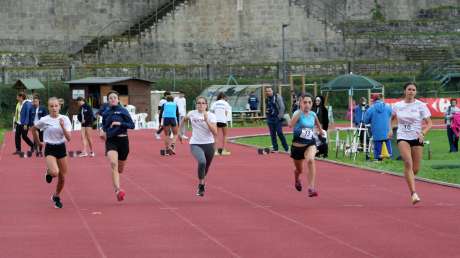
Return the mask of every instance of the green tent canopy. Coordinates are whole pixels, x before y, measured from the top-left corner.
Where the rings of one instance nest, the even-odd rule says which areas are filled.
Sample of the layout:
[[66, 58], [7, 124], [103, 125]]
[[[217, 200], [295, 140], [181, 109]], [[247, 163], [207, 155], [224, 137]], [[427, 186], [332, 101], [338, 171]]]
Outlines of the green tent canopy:
[[321, 91], [344, 91], [353, 90], [351, 91], [358, 90], [375, 90], [384, 88], [382, 84], [372, 79], [365, 76], [353, 74], [351, 73], [349, 74], [341, 75], [337, 77], [323, 86], [321, 87]]

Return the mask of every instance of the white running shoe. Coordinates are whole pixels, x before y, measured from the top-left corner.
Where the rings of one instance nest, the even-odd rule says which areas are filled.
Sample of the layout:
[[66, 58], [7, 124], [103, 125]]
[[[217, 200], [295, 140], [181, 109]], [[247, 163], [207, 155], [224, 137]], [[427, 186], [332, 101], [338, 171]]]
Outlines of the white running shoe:
[[421, 200], [417, 194], [417, 193], [414, 192], [411, 196], [412, 204], [414, 205], [421, 201]]
[[158, 141], [159, 140], [161, 139], [160, 134], [155, 133], [155, 137]]
[[94, 152], [90, 152], [90, 156], [93, 157], [95, 157], [95, 153]]
[[77, 156], [80, 157], [87, 157], [88, 155], [88, 153], [84, 152], [81, 153]]

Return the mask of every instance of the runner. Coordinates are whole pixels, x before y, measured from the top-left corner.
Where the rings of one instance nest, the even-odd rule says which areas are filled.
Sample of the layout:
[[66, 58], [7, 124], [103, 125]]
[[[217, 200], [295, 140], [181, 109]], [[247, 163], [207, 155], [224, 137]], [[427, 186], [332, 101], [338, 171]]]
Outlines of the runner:
[[308, 172], [307, 177], [309, 186], [308, 191], [308, 197], [314, 197], [318, 196], [318, 192], [315, 189], [315, 184], [316, 170], [315, 166], [316, 144], [314, 137], [314, 127], [316, 126], [321, 135], [325, 135], [326, 133], [321, 127], [321, 125], [315, 113], [311, 111], [312, 105], [312, 96], [308, 94], [300, 96], [299, 103], [300, 109], [295, 112], [289, 126], [293, 128], [293, 141], [291, 147], [291, 158], [293, 159], [295, 167], [295, 187], [298, 191], [302, 191], [302, 184], [299, 177], [303, 170], [303, 160], [306, 159]]
[[[230, 155], [231, 153], [226, 149], [227, 137], [227, 127], [228, 115], [231, 111], [230, 112], [231, 108], [229, 104], [225, 99], [226, 97], [224, 93], [220, 92], [217, 97], [217, 101], [212, 104], [210, 110], [215, 114], [217, 123], [217, 128], [218, 134], [216, 137], [216, 144], [217, 150], [216, 155], [220, 154], [223, 155]], [[219, 149], [219, 139], [218, 141], [220, 131], [222, 135], [221, 147]]]
[[81, 136], [83, 144], [83, 149], [79, 157], [84, 157], [88, 156], [87, 150], [89, 145], [90, 152], [89, 155], [92, 157], [96, 156], [93, 150], [92, 138], [91, 137], [92, 129], [92, 125], [95, 119], [92, 108], [88, 105], [83, 97], [78, 97], [77, 102], [80, 107], [79, 112], [77, 116], [78, 119], [81, 124]]
[[134, 129], [135, 126], [127, 110], [119, 104], [118, 92], [112, 91], [107, 94], [107, 98], [109, 103], [109, 108], [102, 114], [103, 118], [103, 131], [101, 134], [101, 138], [105, 139], [105, 146], [108, 159], [110, 162], [112, 173], [112, 177], [115, 193], [118, 201], [123, 201], [126, 195], [125, 191], [120, 188], [120, 174], [123, 173], [126, 162], [129, 152], [129, 142], [127, 133], [127, 129]]
[[175, 154], [175, 143], [178, 131], [179, 115], [178, 105], [174, 102], [174, 98], [171, 94], [166, 97], [166, 103], [162, 107], [162, 115], [163, 119], [162, 124], [164, 131], [165, 136], [164, 141], [166, 152], [166, 154]]
[[162, 111], [163, 105], [167, 102], [165, 97], [172, 94], [168, 91], [165, 91], [163, 95], [163, 98], [159, 101], [158, 106], [158, 113], [159, 117], [158, 121], [159, 125], [158, 124], [158, 129], [155, 134], [155, 138], [158, 140], [162, 139], [161, 138], [161, 132], [163, 131], [163, 127], [161, 123], [162, 123]]
[[[50, 113], [49, 115], [45, 116], [38, 120], [32, 128], [33, 135], [35, 142], [39, 144], [42, 148], [45, 144], [45, 155], [47, 168], [45, 176], [46, 183], [51, 183], [54, 177], [58, 177], [58, 182], [56, 186], [56, 190], [51, 199], [54, 203], [55, 208], [62, 208], [63, 206], [60, 196], [64, 186], [65, 181], [65, 177], [68, 171], [67, 155], [65, 143], [66, 141], [70, 141], [71, 137], [71, 123], [68, 117], [59, 114], [61, 106], [57, 98], [53, 97], [48, 100], [48, 109]], [[39, 130], [43, 130], [44, 137], [44, 142], [41, 142], [39, 136]]]
[[[203, 97], [198, 97], [196, 100], [196, 109], [189, 112], [185, 117], [183, 122], [190, 120], [192, 128], [192, 135], [189, 142], [192, 154], [198, 163], [198, 177], [199, 181], [198, 188], [196, 195], [199, 196], [204, 196], [205, 188], [205, 180], [209, 170], [214, 154], [214, 139], [217, 135], [216, 118], [214, 114], [207, 111], [207, 100]], [[182, 138], [178, 138], [182, 141]]]
[[[404, 99], [393, 106], [393, 110], [392, 121], [393, 123], [397, 120], [398, 127], [397, 132], [397, 139], [398, 147], [401, 156], [404, 161], [404, 173], [411, 195], [411, 200], [413, 204], [420, 202], [420, 199], [416, 192], [415, 185], [415, 176], [418, 172], [420, 168], [420, 164], [423, 153], [424, 139], [426, 135], [432, 126], [432, 122], [430, 118], [431, 114], [425, 103], [415, 99], [416, 93], [416, 84], [411, 82], [404, 85]], [[425, 121], [426, 125], [425, 128], [422, 128], [422, 121]], [[390, 139], [392, 133], [390, 131]]]

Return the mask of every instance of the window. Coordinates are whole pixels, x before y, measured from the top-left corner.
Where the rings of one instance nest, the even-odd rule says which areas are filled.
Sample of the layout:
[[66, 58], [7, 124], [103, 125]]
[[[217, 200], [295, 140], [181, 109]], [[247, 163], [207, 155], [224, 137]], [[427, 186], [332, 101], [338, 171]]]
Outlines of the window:
[[73, 89], [72, 92], [72, 99], [75, 100], [79, 97], [81, 97], [85, 98], [85, 90], [83, 89]]

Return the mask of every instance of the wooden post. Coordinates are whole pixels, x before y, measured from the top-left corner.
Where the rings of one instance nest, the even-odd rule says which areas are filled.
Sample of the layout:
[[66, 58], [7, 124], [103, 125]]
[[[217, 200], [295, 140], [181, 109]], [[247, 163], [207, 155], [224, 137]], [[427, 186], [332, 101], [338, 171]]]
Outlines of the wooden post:
[[314, 97], [318, 96], [317, 95], [317, 85], [316, 80], [313, 84], [314, 88]]
[[305, 75], [302, 75], [301, 78], [302, 92], [302, 94], [305, 94]]
[[368, 96], [367, 100], [369, 105], [371, 104], [371, 91], [372, 90], [368, 89]]
[[382, 96], [382, 101], [384, 101], [385, 97], [385, 90], [383, 85], [381, 92]]
[[262, 116], [265, 116], [266, 112], [266, 103], [265, 98], [266, 100], [265, 89], [265, 85], [262, 85], [262, 99], [261, 97], [262, 101]]

